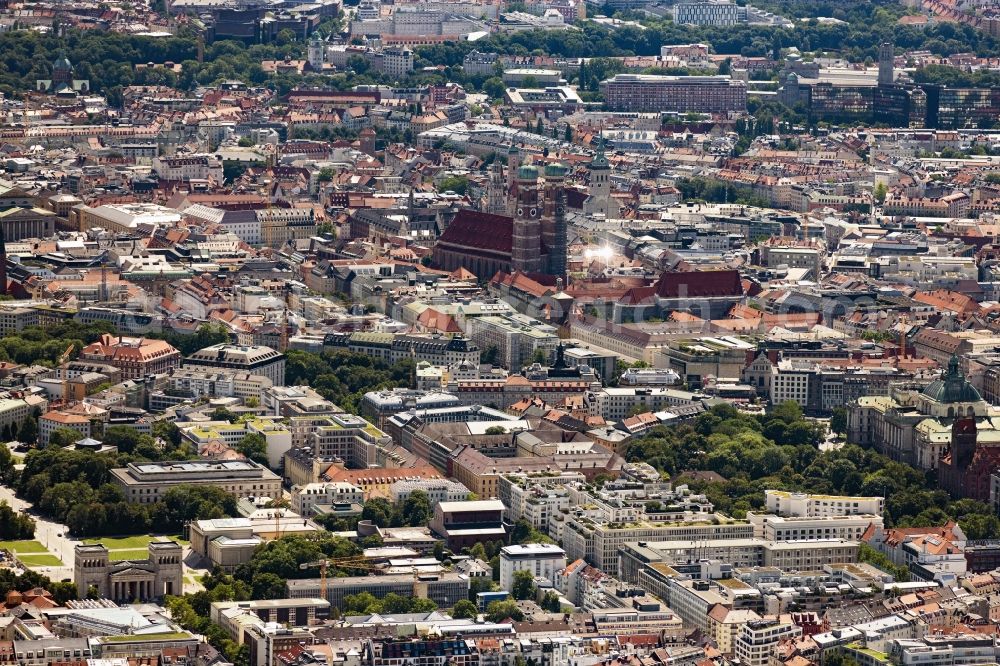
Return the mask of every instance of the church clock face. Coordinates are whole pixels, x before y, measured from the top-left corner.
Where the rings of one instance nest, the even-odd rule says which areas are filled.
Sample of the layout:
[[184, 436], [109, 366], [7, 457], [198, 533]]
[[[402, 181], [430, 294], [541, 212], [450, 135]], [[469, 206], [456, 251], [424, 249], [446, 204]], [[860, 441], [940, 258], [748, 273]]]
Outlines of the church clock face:
[[535, 208], [531, 208], [529, 212], [529, 216], [531, 217], [535, 217], [537, 213], [537, 211]]
[[519, 207], [517, 209], [517, 214], [518, 216], [522, 216], [523, 214], [523, 208]]

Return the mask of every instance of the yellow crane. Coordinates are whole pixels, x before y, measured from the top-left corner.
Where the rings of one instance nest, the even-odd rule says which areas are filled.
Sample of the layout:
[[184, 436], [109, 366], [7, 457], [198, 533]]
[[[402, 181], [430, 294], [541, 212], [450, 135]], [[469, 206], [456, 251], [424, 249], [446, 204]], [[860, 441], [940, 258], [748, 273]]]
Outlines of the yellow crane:
[[337, 567], [376, 571], [380, 569], [380, 566], [369, 561], [364, 557], [359, 555], [354, 557], [324, 559], [300, 564], [299, 569], [304, 570], [314, 568], [318, 568], [320, 572], [320, 584], [321, 598], [327, 599], [327, 575], [328, 567]]
[[62, 365], [67, 361], [74, 350], [74, 345], [70, 344], [59, 358], [57, 365]]

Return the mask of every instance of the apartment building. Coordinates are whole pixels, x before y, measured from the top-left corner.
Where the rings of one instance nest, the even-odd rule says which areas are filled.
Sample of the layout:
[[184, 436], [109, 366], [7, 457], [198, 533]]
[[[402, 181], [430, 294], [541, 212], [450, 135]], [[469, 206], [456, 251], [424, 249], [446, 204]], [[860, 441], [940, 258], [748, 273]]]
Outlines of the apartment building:
[[765, 490], [765, 505], [768, 512], [781, 516], [800, 517], [816, 517], [862, 515], [872, 515], [881, 516], [884, 510], [885, 499], [881, 497], [864, 497], [842, 496], [801, 493], [777, 490]]
[[403, 480], [393, 483], [390, 487], [390, 497], [394, 503], [401, 504], [416, 492], [423, 492], [427, 497], [432, 509], [442, 502], [458, 502], [468, 500], [470, 493], [469, 489], [460, 483], [444, 479], [421, 479], [417, 480]]
[[529, 522], [534, 528], [561, 540], [561, 529], [559, 538], [554, 535], [552, 519], [563, 511], [569, 509], [572, 503], [566, 486], [573, 483], [584, 483], [585, 477], [577, 472], [567, 472], [562, 470], [556, 473], [546, 472], [535, 475], [521, 473], [505, 474], [498, 479], [498, 496], [505, 506], [505, 519], [511, 524], [523, 519]]
[[237, 497], [252, 496], [278, 498], [281, 492], [281, 478], [262, 466], [250, 461], [173, 461], [154, 463], [130, 463], [124, 468], [111, 469], [112, 483], [121, 488], [127, 501], [138, 503], [151, 503], [160, 500], [167, 491], [181, 485], [199, 485], [216, 486]]
[[518, 314], [503, 316], [484, 316], [469, 320], [468, 325], [469, 337], [482, 349], [497, 349], [497, 363], [514, 373], [520, 372], [523, 367], [530, 365], [540, 356], [547, 362], [554, 354], [559, 342], [555, 327], [539, 322], [533, 318]]
[[363, 490], [355, 485], [345, 482], [319, 482], [293, 486], [291, 493], [291, 509], [297, 514], [305, 518], [312, 517], [317, 514], [317, 507], [341, 505], [363, 505], [365, 499]]
[[184, 368], [195, 368], [225, 370], [233, 370], [250, 374], [261, 375], [268, 378], [274, 386], [285, 386], [285, 358], [283, 354], [269, 347], [263, 346], [221, 344], [210, 346], [193, 353], [184, 360]]
[[500, 569], [500, 588], [506, 590], [513, 589], [515, 571], [528, 571], [537, 579], [543, 580], [554, 586], [556, 581], [556, 574], [566, 567], [567, 560], [565, 551], [557, 545], [551, 544], [524, 544], [507, 546], [501, 549], [499, 565]]
[[748, 666], [767, 666], [770, 662], [774, 648], [783, 640], [802, 635], [802, 628], [792, 622], [790, 616], [783, 616], [779, 619], [765, 619], [746, 623], [734, 639], [734, 654], [742, 663]]
[[161, 156], [152, 158], [152, 166], [153, 170], [161, 181], [213, 180], [220, 185], [224, 182], [223, 166], [220, 160], [213, 156], [203, 155], [176, 157]]
[[600, 83], [606, 106], [615, 111], [669, 111], [681, 113], [719, 113], [742, 112], [746, 110], [747, 91], [745, 82], [734, 80], [727, 76], [675, 76], [632, 74], [619, 74]]
[[[753, 533], [753, 526], [746, 522], [736, 521], [717, 514], [700, 516], [690, 522], [663, 523], [659, 524], [647, 521], [630, 523], [599, 523], [585, 516], [572, 517], [567, 519], [563, 535], [563, 544], [570, 560], [585, 559], [599, 569], [613, 572], [619, 569], [619, 554], [626, 545], [632, 542], [647, 541], [653, 542], [680, 539], [686, 539], [689, 547], [705, 542], [750, 539]], [[624, 578], [632, 583], [637, 580]]]
[[869, 526], [874, 525], [881, 530], [883, 523], [882, 516], [860, 514], [847, 516], [799, 517], [786, 517], [748, 512], [747, 519], [754, 527], [754, 536], [771, 541], [794, 541], [818, 539], [839, 539], [859, 541]]
[[164, 340], [117, 336], [103, 334], [99, 340], [83, 348], [79, 355], [79, 359], [97, 362], [115, 367], [121, 371], [123, 380], [140, 379], [150, 374], [160, 374], [165, 373], [179, 366], [181, 362], [181, 353]]
[[752, 609], [740, 609], [734, 610], [723, 604], [718, 604], [709, 611], [707, 619], [708, 629], [708, 634], [715, 642], [719, 650], [725, 655], [729, 656], [733, 655], [735, 637], [747, 623], [757, 621], [762, 618]]

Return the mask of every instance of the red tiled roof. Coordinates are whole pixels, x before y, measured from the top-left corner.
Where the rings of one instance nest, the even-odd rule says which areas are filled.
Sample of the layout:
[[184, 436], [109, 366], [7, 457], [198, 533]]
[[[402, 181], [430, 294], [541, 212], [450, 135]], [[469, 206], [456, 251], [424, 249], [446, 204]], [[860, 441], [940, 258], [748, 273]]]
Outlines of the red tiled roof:
[[718, 271], [668, 272], [662, 273], [655, 286], [657, 295], [666, 298], [704, 297], [725, 296], [742, 296], [744, 292], [739, 272], [734, 270], [722, 270]]
[[462, 209], [457, 214], [440, 238], [439, 243], [450, 244], [481, 249], [501, 253], [510, 254], [512, 249], [512, 235], [513, 221], [510, 217], [485, 213], [468, 209]]

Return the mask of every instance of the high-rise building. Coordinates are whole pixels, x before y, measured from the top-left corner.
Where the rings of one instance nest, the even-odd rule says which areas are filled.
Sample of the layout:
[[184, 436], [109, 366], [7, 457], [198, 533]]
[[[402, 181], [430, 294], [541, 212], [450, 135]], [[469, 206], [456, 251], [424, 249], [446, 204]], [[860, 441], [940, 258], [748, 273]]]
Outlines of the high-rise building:
[[894, 46], [890, 43], [886, 42], [881, 44], [879, 48], [878, 83], [879, 86], [889, 86], [894, 84]]
[[674, 76], [635, 74], [619, 74], [600, 83], [607, 108], [616, 111], [626, 111], [719, 113], [746, 112], [747, 96], [746, 82], [733, 79], [727, 76]]
[[674, 15], [674, 22], [680, 25], [688, 24], [693, 25], [732, 26], [748, 22], [748, 11], [746, 6], [741, 6], [731, 2], [683, 2], [675, 4], [673, 9]]

